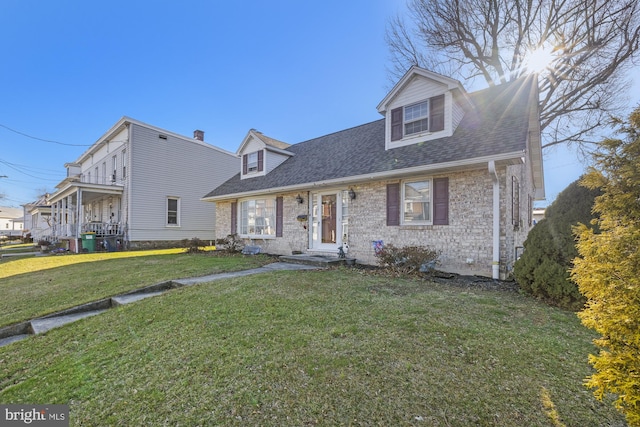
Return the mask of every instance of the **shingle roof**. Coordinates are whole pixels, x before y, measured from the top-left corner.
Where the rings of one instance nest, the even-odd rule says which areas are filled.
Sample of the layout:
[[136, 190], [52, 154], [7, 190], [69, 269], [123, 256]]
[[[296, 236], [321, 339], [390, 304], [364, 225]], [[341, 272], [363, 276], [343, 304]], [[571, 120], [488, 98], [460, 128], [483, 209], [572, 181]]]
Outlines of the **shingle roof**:
[[469, 94], [476, 110], [467, 111], [452, 136], [396, 148], [385, 150], [385, 119], [379, 120], [289, 146], [286, 150], [295, 154], [265, 176], [241, 180], [239, 173], [206, 195], [206, 198], [286, 187], [369, 174], [381, 174], [408, 168], [494, 156], [507, 153], [523, 152], [526, 148], [531, 90], [535, 80], [523, 78], [512, 82]]
[[287, 149], [290, 145], [290, 144], [283, 142], [267, 136], [258, 131], [255, 132], [259, 134], [258, 137], [261, 140], [268, 146], [274, 147], [280, 149]]

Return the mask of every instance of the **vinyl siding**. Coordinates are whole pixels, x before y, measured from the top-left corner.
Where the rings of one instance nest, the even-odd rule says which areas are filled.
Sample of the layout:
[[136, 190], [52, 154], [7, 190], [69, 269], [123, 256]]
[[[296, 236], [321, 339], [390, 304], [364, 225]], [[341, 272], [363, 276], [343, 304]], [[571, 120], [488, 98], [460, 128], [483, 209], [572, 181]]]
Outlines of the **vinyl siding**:
[[260, 150], [264, 148], [264, 143], [260, 142], [262, 141], [257, 141], [255, 138], [251, 137], [244, 148], [242, 154], [246, 154]]
[[[239, 159], [233, 155], [227, 154], [207, 144], [186, 138], [179, 138], [169, 134], [166, 139], [160, 139], [157, 131], [134, 124], [130, 124], [130, 134], [128, 175], [130, 180], [128, 211], [129, 239], [133, 241], [164, 240], [178, 240], [196, 237], [207, 239], [215, 239], [215, 204], [204, 202], [200, 200], [206, 193], [237, 173], [239, 165]], [[175, 197], [180, 199], [179, 226], [166, 226], [166, 209], [167, 197]]]
[[386, 109], [389, 111], [397, 107], [404, 106], [419, 102], [434, 96], [442, 94], [447, 90], [446, 86], [442, 84], [420, 76], [414, 76], [405, 87], [396, 97]]
[[270, 172], [289, 158], [289, 156], [284, 155], [277, 153], [272, 152], [267, 150], [265, 158], [265, 167], [266, 173]]
[[455, 130], [461, 121], [464, 115], [464, 110], [462, 106], [455, 102], [452, 102], [452, 114], [450, 115], [452, 123], [451, 128], [454, 133], [456, 131]]
[[[107, 169], [107, 183], [110, 183], [108, 178], [111, 174], [111, 164], [113, 155], [118, 155], [118, 167], [121, 168], [121, 153], [125, 146], [128, 140], [128, 130], [124, 129], [118, 133], [108, 142], [103, 145], [99, 150], [82, 162], [81, 167], [81, 172], [85, 178], [85, 183], [89, 172], [91, 175], [91, 182], [95, 184], [96, 180], [94, 168], [98, 166], [100, 173], [99, 177], [101, 180], [102, 174], [102, 163], [106, 161]], [[119, 176], [115, 184], [122, 184], [121, 176]], [[100, 179], [97, 183], [102, 183]]]

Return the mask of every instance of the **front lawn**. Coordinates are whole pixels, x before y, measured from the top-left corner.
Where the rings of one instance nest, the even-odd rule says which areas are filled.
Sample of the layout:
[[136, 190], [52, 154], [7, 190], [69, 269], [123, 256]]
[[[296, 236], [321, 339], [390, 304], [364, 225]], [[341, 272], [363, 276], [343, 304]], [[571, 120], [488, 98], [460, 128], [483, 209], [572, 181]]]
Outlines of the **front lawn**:
[[200, 276], [222, 272], [240, 270], [257, 267], [271, 261], [266, 257], [219, 256], [207, 254], [186, 255], [183, 249], [59, 255], [51, 255], [43, 257], [15, 258], [3, 258], [0, 263], [0, 326], [4, 326], [122, 293], [149, 285], [173, 279]]
[[220, 425], [301, 426], [305, 425], [530, 426], [556, 426], [549, 414], [555, 406], [560, 422], [567, 426], [625, 426], [624, 418], [608, 404], [597, 402], [581, 383], [590, 372], [586, 355], [596, 350], [591, 343], [594, 334], [582, 326], [574, 314], [552, 308], [513, 292], [471, 290], [418, 281], [369, 276], [358, 271], [341, 269], [332, 271], [276, 272], [220, 281], [173, 290], [161, 296], [126, 305], [22, 341], [0, 348], [0, 403], [57, 403], [70, 405], [72, 426], [121, 425]]

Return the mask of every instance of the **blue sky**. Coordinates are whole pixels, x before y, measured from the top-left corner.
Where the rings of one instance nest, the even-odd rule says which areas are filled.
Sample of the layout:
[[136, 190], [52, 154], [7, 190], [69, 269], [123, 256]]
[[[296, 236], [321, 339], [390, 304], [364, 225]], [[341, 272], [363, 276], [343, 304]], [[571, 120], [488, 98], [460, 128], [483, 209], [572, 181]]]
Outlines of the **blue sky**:
[[[51, 191], [65, 176], [64, 163], [73, 161], [124, 115], [190, 137], [194, 129], [204, 129], [206, 141], [234, 153], [249, 129], [255, 128], [276, 139], [294, 143], [379, 119], [376, 107], [393, 85], [388, 75], [389, 55], [384, 35], [389, 18], [404, 10], [405, 0], [331, 0], [308, 2], [291, 0], [219, 2], [215, 1], [157, 1], [1, 0], [0, 5], [0, 100], [0, 176], [0, 192], [6, 196], [0, 205], [17, 206], [32, 201], [43, 188]], [[548, 202], [580, 175], [583, 168], [574, 154], [559, 149], [545, 154], [545, 177]], [[640, 82], [636, 82], [629, 101], [634, 105], [640, 101]], [[45, 140], [30, 138], [15, 131]]]

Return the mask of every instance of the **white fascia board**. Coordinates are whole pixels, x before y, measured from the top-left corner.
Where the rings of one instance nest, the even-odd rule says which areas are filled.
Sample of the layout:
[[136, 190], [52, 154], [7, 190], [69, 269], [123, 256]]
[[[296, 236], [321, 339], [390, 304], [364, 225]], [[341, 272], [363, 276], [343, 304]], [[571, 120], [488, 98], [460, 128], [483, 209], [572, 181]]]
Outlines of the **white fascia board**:
[[524, 151], [516, 151], [518, 152], [506, 153], [495, 156], [486, 156], [458, 161], [419, 166], [397, 170], [332, 179], [328, 180], [277, 187], [268, 188], [259, 190], [208, 197], [201, 198], [200, 201], [212, 202], [242, 198], [266, 194], [279, 193], [297, 191], [307, 191], [314, 188], [319, 188], [332, 186], [384, 180], [399, 178], [424, 173], [441, 173], [476, 168], [486, 168], [487, 163], [491, 161], [497, 162], [512, 161], [520, 164], [524, 155]]

